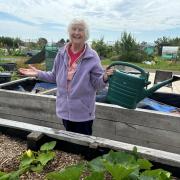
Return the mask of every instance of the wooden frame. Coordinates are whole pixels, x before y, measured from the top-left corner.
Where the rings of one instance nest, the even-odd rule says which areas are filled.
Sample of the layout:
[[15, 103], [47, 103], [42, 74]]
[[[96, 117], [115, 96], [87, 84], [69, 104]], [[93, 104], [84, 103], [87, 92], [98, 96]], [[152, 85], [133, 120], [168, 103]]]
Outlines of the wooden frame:
[[[180, 154], [180, 143], [179, 139], [180, 135], [180, 116], [176, 114], [172, 114], [164, 113], [148, 110], [138, 109], [132, 110], [123, 108], [119, 106], [107, 104], [100, 103], [96, 103], [96, 119], [93, 126], [93, 135], [100, 137], [118, 141], [161, 150]], [[61, 120], [56, 117], [55, 108], [55, 103], [56, 97], [49, 95], [42, 95], [26, 93], [0, 89], [0, 118], [3, 118], [32, 124], [46, 127], [59, 129], [64, 130]]]

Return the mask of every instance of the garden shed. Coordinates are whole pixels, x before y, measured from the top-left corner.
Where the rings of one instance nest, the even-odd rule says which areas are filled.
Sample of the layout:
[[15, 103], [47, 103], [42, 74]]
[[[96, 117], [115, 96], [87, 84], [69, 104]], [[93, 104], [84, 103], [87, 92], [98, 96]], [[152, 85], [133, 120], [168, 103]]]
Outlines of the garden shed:
[[177, 58], [179, 47], [177, 46], [163, 46], [162, 51], [162, 56], [163, 58], [168, 60], [175, 59]]

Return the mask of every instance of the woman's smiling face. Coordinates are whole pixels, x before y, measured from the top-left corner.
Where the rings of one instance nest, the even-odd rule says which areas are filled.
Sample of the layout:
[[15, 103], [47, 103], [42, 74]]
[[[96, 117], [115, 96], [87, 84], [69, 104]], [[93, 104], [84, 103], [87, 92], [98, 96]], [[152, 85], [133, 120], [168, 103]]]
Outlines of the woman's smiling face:
[[73, 44], [84, 44], [85, 42], [85, 28], [83, 24], [76, 24], [72, 25], [72, 26], [69, 33], [71, 42]]

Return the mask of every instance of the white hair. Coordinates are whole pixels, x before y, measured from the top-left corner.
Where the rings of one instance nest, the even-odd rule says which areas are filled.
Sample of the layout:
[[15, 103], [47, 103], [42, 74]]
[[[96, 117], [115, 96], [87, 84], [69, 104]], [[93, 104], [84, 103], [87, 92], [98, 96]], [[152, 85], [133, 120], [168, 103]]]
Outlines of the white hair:
[[85, 40], [87, 41], [89, 38], [89, 28], [87, 23], [82, 19], [73, 19], [68, 26], [68, 33], [70, 34], [71, 31], [73, 26], [75, 25], [79, 25], [79, 24], [84, 26], [85, 34]]

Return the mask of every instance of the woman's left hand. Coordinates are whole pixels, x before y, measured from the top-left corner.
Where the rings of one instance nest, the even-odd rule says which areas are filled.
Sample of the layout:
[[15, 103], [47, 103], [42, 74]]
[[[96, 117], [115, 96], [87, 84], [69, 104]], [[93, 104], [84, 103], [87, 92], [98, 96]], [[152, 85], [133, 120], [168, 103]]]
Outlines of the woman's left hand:
[[108, 69], [106, 69], [104, 74], [103, 77], [104, 82], [106, 82], [107, 81], [109, 76], [113, 75], [114, 71], [114, 69], [112, 68]]

